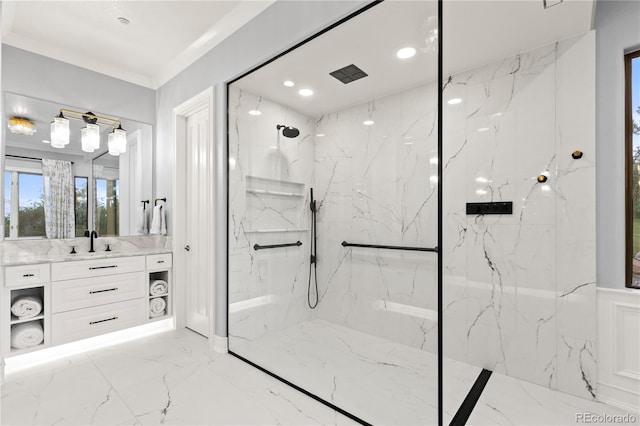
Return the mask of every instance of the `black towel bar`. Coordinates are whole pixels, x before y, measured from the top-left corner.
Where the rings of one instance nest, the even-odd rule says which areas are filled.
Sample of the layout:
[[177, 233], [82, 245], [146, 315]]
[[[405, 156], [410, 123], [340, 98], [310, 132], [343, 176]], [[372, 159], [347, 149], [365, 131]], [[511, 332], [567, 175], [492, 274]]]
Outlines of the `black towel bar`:
[[260, 245], [256, 244], [253, 246], [254, 250], [277, 248], [295, 246], [301, 246], [302, 242], [300, 241], [296, 241], [298, 242], [281, 244], [271, 245]]
[[349, 243], [344, 241], [340, 244], [345, 247], [359, 247], [372, 248], [389, 249], [396, 250], [415, 251], [438, 252], [438, 247], [431, 248], [421, 247], [396, 246], [386, 245], [361, 244], [353, 243]]

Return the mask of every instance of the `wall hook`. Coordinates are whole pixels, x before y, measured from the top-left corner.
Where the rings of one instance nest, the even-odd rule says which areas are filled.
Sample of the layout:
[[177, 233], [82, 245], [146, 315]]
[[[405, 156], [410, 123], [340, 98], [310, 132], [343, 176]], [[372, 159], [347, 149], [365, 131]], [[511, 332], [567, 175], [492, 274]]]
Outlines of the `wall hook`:
[[581, 159], [583, 156], [583, 152], [579, 150], [575, 150], [571, 155], [573, 159]]
[[154, 201], [154, 206], [156, 206], [158, 201], [161, 201], [166, 202], [167, 200], [167, 198], [165, 197], [163, 198], [156, 198]]

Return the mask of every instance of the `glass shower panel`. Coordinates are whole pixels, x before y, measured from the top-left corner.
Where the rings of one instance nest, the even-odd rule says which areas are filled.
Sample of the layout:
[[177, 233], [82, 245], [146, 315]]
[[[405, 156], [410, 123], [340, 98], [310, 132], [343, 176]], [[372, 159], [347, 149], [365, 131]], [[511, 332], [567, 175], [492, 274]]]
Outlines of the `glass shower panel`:
[[[472, 417], [492, 412], [508, 417], [511, 424], [523, 423], [507, 402], [490, 408], [483, 398], [494, 398], [499, 391], [525, 403], [530, 399], [516, 383], [523, 381], [593, 399], [595, 367], [595, 98], [595, 35], [589, 30], [591, 10], [587, 2], [562, 2], [546, 9], [541, 2], [511, 1], [461, 1], [444, 3], [444, 63], [445, 76], [443, 112], [443, 246], [444, 412], [452, 417], [460, 403], [446, 396], [456, 389], [468, 389], [483, 368], [494, 372], [469, 422], [492, 422]], [[507, 203], [511, 211], [477, 210], [499, 207]], [[497, 389], [495, 383], [514, 383], [514, 388]], [[585, 153], [580, 159], [571, 155], [575, 150]]]
[[375, 4], [338, 26], [228, 85], [229, 145], [229, 351], [302, 388], [357, 419], [374, 424], [432, 424], [438, 421], [437, 292], [438, 147], [437, 110], [437, 2], [394, 1]]

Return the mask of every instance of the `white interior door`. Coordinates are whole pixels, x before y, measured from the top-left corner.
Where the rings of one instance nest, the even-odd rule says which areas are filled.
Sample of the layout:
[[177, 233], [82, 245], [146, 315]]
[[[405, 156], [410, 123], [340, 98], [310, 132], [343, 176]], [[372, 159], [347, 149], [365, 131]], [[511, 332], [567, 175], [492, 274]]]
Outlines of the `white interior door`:
[[184, 235], [180, 240], [184, 242], [184, 247], [175, 247], [183, 252], [182, 273], [185, 295], [185, 326], [207, 337], [213, 332], [210, 328], [212, 314], [214, 273], [214, 237], [213, 232], [214, 226], [213, 205], [214, 147], [211, 126], [212, 112], [208, 104], [182, 117], [184, 139], [183, 144], [184, 156], [180, 156], [184, 161], [184, 167], [178, 180], [183, 182], [178, 187], [182, 194], [179, 198], [182, 202], [178, 214], [182, 215]]

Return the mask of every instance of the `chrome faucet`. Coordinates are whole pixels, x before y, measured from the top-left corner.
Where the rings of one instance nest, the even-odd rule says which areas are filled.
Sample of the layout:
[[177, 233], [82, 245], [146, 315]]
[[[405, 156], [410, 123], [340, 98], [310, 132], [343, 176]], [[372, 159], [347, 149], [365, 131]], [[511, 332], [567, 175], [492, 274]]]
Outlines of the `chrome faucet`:
[[94, 238], [97, 238], [98, 236], [97, 232], [94, 230], [92, 231], [86, 230], [84, 234], [86, 238], [87, 237], [90, 238], [90, 248], [89, 252], [91, 253], [95, 252], [94, 247]]

